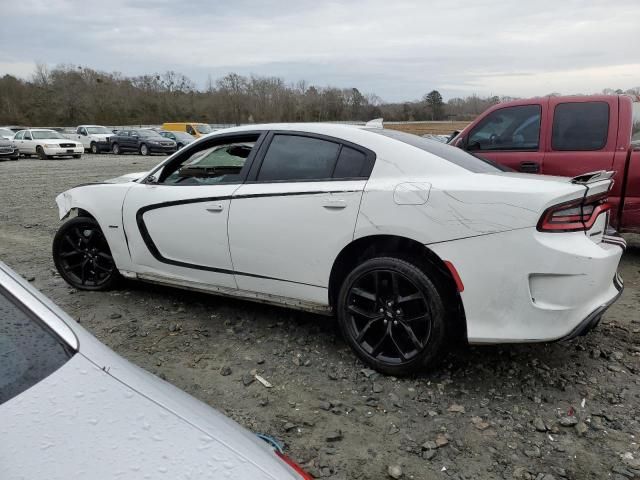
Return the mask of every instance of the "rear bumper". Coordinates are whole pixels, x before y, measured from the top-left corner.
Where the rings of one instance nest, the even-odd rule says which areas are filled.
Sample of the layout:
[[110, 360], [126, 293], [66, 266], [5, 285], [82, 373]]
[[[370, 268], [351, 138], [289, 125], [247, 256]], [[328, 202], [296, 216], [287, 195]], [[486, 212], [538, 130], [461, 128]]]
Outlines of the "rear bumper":
[[468, 342], [473, 343], [514, 343], [554, 341], [579, 335], [595, 325], [599, 316], [621, 295], [622, 283], [616, 273], [624, 245], [617, 243], [595, 242], [582, 232], [556, 234], [537, 232], [534, 227], [428, 246], [442, 259], [451, 262], [459, 274], [464, 287], [461, 297], [467, 322]]
[[615, 303], [622, 294], [624, 289], [624, 285], [621, 277], [617, 274], [616, 274], [613, 281], [614, 287], [618, 290], [614, 297], [598, 307], [592, 312], [567, 335], [557, 340], [559, 341], [575, 339], [576, 337], [585, 335], [599, 324], [602, 316], [613, 303]]

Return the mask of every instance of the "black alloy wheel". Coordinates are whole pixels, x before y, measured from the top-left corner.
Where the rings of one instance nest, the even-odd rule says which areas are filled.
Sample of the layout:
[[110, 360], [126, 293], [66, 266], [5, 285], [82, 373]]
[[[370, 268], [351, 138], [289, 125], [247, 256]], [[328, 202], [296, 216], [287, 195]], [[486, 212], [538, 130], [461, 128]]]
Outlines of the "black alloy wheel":
[[69, 284], [78, 289], [85, 290], [104, 290], [113, 286], [120, 276], [112, 256], [106, 239], [96, 220], [89, 217], [76, 217], [69, 220], [62, 225], [54, 237], [52, 252], [55, 266], [60, 274]]
[[357, 267], [347, 276], [341, 290], [338, 303], [338, 318], [341, 330], [350, 345], [362, 360], [381, 372], [394, 375], [408, 374], [426, 366], [438, 353], [444, 341], [444, 307], [440, 294], [428, 275], [415, 265], [402, 259], [390, 257], [378, 257], [366, 261]]

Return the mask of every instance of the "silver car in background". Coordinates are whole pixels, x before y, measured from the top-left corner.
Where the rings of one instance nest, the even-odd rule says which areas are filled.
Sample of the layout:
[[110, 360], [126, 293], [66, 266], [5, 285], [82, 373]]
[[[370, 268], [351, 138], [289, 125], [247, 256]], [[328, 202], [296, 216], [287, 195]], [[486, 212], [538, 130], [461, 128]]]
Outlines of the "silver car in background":
[[303, 480], [311, 478], [281, 452], [213, 409], [180, 390], [126, 361], [98, 341], [45, 297], [0, 262], [0, 480], [114, 479], [236, 479]]

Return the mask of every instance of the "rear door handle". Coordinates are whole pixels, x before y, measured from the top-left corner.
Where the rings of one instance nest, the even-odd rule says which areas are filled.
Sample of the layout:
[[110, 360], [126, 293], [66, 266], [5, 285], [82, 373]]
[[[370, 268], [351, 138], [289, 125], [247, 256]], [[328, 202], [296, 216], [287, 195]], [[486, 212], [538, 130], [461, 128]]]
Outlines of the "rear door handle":
[[328, 200], [324, 201], [323, 206], [324, 208], [329, 209], [342, 209], [346, 207], [347, 205], [346, 201], [341, 199], [334, 199], [332, 200]]
[[218, 203], [214, 204], [209, 204], [206, 208], [207, 211], [210, 212], [215, 213], [223, 211], [224, 208], [222, 204], [221, 203]]
[[529, 161], [525, 161], [520, 163], [520, 171], [526, 173], [538, 173], [540, 170], [540, 164], [537, 162]]

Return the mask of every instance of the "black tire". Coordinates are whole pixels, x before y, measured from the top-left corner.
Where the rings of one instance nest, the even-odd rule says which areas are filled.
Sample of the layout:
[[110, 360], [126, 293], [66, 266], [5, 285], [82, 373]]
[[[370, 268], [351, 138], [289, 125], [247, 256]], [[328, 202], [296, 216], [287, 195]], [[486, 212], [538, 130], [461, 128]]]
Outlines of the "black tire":
[[90, 217], [75, 217], [64, 223], [57, 232], [53, 240], [52, 251], [54, 263], [61, 277], [72, 286], [81, 290], [106, 290], [113, 287], [120, 278], [107, 241], [96, 220]]
[[44, 160], [50, 159], [51, 157], [45, 154], [43, 147], [39, 146], [36, 147], [36, 152], [39, 159]]
[[112, 146], [112, 153], [116, 155], [120, 155], [122, 153], [120, 149], [120, 147], [117, 143], [113, 143]]
[[446, 312], [442, 297], [431, 276], [425, 271], [407, 260], [393, 257], [375, 257], [360, 264], [345, 278], [339, 293], [337, 305], [337, 318], [343, 336], [359, 358], [374, 369], [382, 373], [396, 376], [405, 375], [424, 369], [438, 357], [445, 342], [445, 324]]
[[180, 143], [178, 143], [177, 146], [177, 150], [179, 150], [184, 147], [184, 145]]
[[79, 159], [81, 158], [81, 154], [75, 154], [74, 153], [73, 158], [78, 159]]
[[89, 150], [91, 154], [96, 154], [100, 153], [97, 145], [95, 142], [91, 142]]
[[149, 149], [149, 147], [145, 144], [144, 143], [140, 145], [139, 150], [140, 155], [144, 156], [148, 156], [150, 152]]

